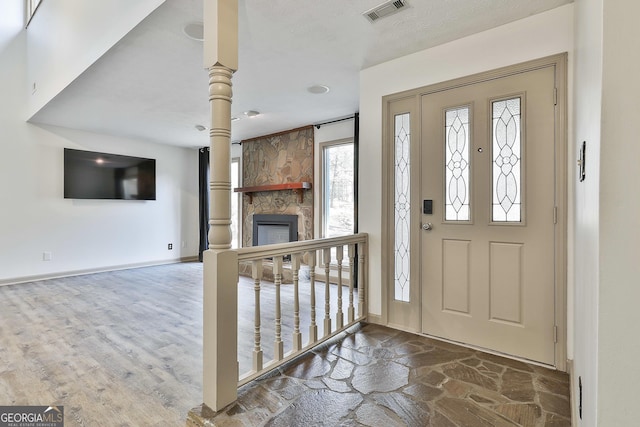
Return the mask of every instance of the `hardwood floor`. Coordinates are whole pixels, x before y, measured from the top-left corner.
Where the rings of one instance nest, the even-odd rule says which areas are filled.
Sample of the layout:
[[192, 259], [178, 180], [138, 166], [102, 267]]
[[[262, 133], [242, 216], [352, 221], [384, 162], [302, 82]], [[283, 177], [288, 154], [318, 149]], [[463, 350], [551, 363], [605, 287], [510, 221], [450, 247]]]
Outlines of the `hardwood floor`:
[[[67, 426], [161, 426], [184, 425], [189, 410], [202, 401], [202, 264], [184, 263], [79, 276], [0, 287], [0, 405], [64, 405]], [[239, 357], [240, 373], [249, 370], [252, 362], [254, 293], [252, 280], [242, 277], [239, 286]], [[261, 295], [262, 341], [265, 363], [273, 356], [275, 288], [269, 282], [263, 283]], [[285, 352], [290, 351], [293, 320], [293, 285], [282, 285], [283, 337]], [[301, 327], [304, 345], [308, 340], [310, 292], [308, 282], [300, 287]], [[316, 284], [317, 321], [319, 336], [323, 336], [324, 300], [324, 285]], [[332, 313], [336, 306], [336, 289], [332, 286]], [[348, 295], [345, 290], [343, 304], [346, 318]]]
[[1, 405], [64, 405], [66, 426], [162, 426], [183, 425], [189, 409], [201, 400], [202, 344], [202, 268], [198, 262], [95, 274], [0, 287], [1, 310], [0, 315], [0, 399]]

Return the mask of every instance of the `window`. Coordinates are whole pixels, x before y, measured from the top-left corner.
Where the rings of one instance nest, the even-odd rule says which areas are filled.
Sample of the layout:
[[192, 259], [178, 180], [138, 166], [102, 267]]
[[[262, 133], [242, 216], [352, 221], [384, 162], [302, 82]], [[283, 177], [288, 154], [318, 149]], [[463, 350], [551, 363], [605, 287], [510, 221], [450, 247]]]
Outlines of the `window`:
[[353, 234], [354, 230], [354, 146], [353, 141], [321, 144], [322, 162], [322, 182], [321, 195], [322, 237], [335, 237]]

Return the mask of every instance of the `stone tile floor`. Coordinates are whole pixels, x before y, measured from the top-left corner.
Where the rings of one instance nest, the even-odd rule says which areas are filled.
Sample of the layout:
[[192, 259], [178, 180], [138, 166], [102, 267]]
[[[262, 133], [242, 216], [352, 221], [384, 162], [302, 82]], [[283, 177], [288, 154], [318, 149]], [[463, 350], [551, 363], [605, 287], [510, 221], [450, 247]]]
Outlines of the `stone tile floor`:
[[216, 414], [204, 407], [192, 409], [187, 422], [188, 426], [419, 426], [451, 427], [474, 426], [570, 426], [569, 378], [567, 374], [373, 324], [362, 324], [342, 333], [310, 352], [240, 389], [237, 403]]

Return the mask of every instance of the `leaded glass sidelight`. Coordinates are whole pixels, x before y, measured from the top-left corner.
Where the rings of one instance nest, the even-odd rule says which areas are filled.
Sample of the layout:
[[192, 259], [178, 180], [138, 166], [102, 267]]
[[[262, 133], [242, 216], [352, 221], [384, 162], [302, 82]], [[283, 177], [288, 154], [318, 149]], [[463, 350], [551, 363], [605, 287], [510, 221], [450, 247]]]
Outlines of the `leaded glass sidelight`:
[[395, 172], [395, 179], [394, 222], [395, 226], [394, 265], [395, 274], [394, 278], [395, 300], [409, 302], [410, 278], [410, 113], [395, 115], [394, 132], [394, 142], [395, 158], [394, 162]]
[[493, 157], [492, 220], [496, 222], [521, 222], [521, 216], [521, 97], [492, 102], [492, 149]]
[[470, 208], [469, 201], [470, 193], [469, 170], [470, 142], [469, 125], [469, 106], [445, 110], [445, 221], [470, 221]]

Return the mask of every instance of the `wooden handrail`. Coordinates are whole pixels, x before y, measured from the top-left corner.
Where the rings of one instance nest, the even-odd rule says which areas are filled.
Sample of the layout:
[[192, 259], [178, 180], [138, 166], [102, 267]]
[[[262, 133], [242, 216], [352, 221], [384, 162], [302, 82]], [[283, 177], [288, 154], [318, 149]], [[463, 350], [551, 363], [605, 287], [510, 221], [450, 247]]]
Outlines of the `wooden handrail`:
[[285, 190], [291, 190], [298, 194], [299, 203], [302, 203], [304, 195], [302, 191], [313, 188], [311, 182], [302, 181], [300, 182], [293, 182], [278, 184], [274, 184], [245, 187], [239, 187], [234, 189], [234, 192], [246, 193], [249, 197], [249, 203], [252, 204], [253, 200], [253, 193], [260, 192], [280, 191]]

